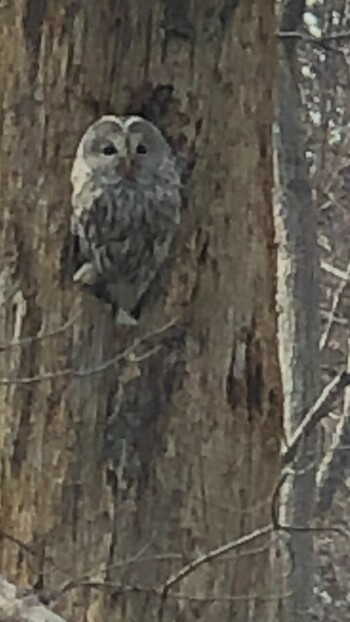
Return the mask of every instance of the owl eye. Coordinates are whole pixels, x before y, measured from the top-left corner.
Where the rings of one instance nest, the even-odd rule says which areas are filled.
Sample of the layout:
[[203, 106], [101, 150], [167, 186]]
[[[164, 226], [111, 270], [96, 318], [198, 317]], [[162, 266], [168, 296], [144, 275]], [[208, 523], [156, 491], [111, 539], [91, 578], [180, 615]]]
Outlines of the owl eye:
[[145, 154], [147, 153], [147, 149], [145, 145], [141, 144], [140, 143], [137, 147], [137, 153], [140, 154]]
[[102, 153], [107, 156], [113, 155], [117, 154], [117, 150], [115, 146], [113, 144], [109, 144], [103, 148]]

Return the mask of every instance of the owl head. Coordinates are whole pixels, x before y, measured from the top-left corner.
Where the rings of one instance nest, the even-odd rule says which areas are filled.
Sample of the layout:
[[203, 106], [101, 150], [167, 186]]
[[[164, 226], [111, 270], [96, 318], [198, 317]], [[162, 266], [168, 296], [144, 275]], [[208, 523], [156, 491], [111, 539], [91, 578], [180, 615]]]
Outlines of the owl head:
[[[146, 183], [153, 180], [164, 160], [171, 157], [171, 149], [159, 130], [150, 122], [141, 117], [135, 116], [119, 117], [108, 115], [102, 117], [90, 126], [82, 137], [77, 150], [75, 171], [78, 166], [83, 166], [86, 172], [91, 175], [97, 174], [106, 183], [113, 183], [118, 181], [122, 178], [131, 182]], [[73, 166], [72, 179], [74, 175], [74, 167]]]

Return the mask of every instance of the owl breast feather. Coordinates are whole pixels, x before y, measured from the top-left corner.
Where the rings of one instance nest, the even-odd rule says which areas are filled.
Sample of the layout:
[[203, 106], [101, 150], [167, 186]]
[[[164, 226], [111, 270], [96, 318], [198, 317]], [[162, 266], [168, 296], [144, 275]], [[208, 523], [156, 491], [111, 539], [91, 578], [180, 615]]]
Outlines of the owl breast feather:
[[72, 222], [72, 230], [77, 238], [81, 263], [91, 262], [99, 276], [99, 288], [106, 289], [106, 298], [128, 311], [133, 309], [152, 281], [169, 253], [169, 248], [180, 220], [180, 206], [179, 185], [175, 178], [174, 183], [155, 184], [148, 188], [121, 179], [119, 183], [96, 186], [89, 180], [74, 199], [74, 214]]

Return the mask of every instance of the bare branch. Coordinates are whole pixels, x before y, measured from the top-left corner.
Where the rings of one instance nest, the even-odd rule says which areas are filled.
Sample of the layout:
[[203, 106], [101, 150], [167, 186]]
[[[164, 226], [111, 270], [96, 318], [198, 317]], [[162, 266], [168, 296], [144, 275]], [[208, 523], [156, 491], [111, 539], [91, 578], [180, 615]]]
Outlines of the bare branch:
[[198, 557], [194, 560], [187, 564], [177, 572], [171, 575], [164, 584], [162, 589], [163, 597], [166, 597], [168, 590], [180, 582], [186, 577], [191, 574], [201, 566], [212, 561], [225, 554], [258, 538], [272, 533], [274, 525], [270, 524], [248, 534], [214, 549]]
[[282, 452], [282, 461], [283, 465], [290, 464], [294, 459], [301, 440], [310, 432], [323, 417], [327, 416], [333, 402], [339, 395], [350, 383], [350, 373], [343, 371], [332, 380], [324, 389], [313, 405], [308, 411], [298, 427], [293, 434], [288, 445]]
[[89, 368], [84, 370], [75, 370], [71, 368], [44, 373], [29, 377], [15, 378], [4, 377], [0, 378], [0, 386], [17, 385], [28, 385], [45, 381], [68, 377], [79, 378], [84, 378], [101, 373], [113, 366], [122, 360], [127, 359], [131, 363], [137, 363], [154, 354], [162, 346], [157, 346], [142, 355], [136, 356], [134, 354], [135, 349], [150, 339], [163, 333], [176, 324], [178, 318], [175, 318], [160, 328], [148, 333], [137, 339], [127, 348], [110, 359], [104, 361], [99, 365], [93, 368]]
[[275, 488], [271, 508], [272, 522], [275, 532], [282, 531], [290, 533], [293, 532], [302, 532], [325, 533], [329, 532], [333, 533], [337, 533], [350, 540], [350, 532], [347, 530], [339, 526], [317, 526], [285, 524], [280, 524], [278, 517], [278, 499], [280, 491], [289, 476], [295, 475], [294, 470], [286, 466], [282, 471], [282, 472]]
[[76, 320], [80, 317], [82, 311], [79, 311], [70, 318], [66, 323], [62, 325], [58, 328], [49, 332], [32, 336], [26, 337], [16, 340], [11, 341], [7, 343], [0, 344], [0, 353], [10, 349], [27, 345], [40, 341], [40, 342], [57, 336], [63, 333], [74, 324]]
[[326, 272], [338, 278], [343, 281], [348, 281], [349, 277], [346, 271], [340, 269], [333, 266], [327, 262], [323, 260], [321, 260], [320, 264], [322, 269]]
[[194, 602], [230, 602], [246, 600], [253, 601], [251, 600], [257, 599], [261, 602], [278, 601], [282, 599], [290, 598], [292, 591], [284, 593], [266, 594], [261, 594], [249, 592], [249, 594], [235, 595], [219, 595], [196, 596], [186, 595], [178, 593], [172, 593], [168, 595], [169, 598]]
[[324, 349], [328, 341], [332, 326], [334, 322], [335, 315], [339, 305], [342, 296], [349, 282], [350, 276], [350, 263], [349, 261], [345, 274], [345, 278], [341, 280], [341, 281], [336, 290], [333, 297], [332, 306], [327, 324], [325, 329], [320, 339], [319, 346], [320, 350]]
[[14, 378], [4, 377], [0, 378], [0, 386], [5, 386], [18, 384], [19, 385], [25, 385], [34, 384], [40, 382], [66, 377], [75, 376], [77, 372], [69, 368], [68, 368], [54, 372], [50, 372], [41, 374], [35, 376], [18, 378]]
[[300, 41], [314, 45], [326, 51], [331, 51], [342, 55], [342, 50], [329, 44], [329, 42], [334, 41], [341, 40], [345, 40], [350, 37], [350, 33], [342, 33], [342, 36], [338, 36], [338, 32], [337, 34], [318, 37], [313, 36], [310, 34], [305, 32], [294, 30], [281, 30], [276, 33], [278, 38], [287, 42], [289, 41], [294, 43]]
[[[230, 602], [246, 600], [255, 598], [262, 602], [267, 602], [273, 600], [285, 599], [291, 596], [291, 593], [279, 594], [281, 593], [269, 594], [243, 594], [237, 595], [215, 594], [201, 596], [178, 593], [170, 593], [167, 598], [183, 601], [200, 602], [204, 603], [215, 602]], [[111, 589], [114, 596], [119, 594], [132, 593], [148, 593], [161, 597], [162, 593], [159, 588], [150, 586], [132, 585], [106, 581], [85, 581], [73, 586], [75, 588], [81, 587], [95, 589]]]
[[[343, 481], [344, 472], [349, 462], [348, 451], [350, 443], [350, 389], [346, 388], [345, 395], [343, 412], [343, 416], [339, 421], [334, 435], [332, 444], [326, 455], [321, 463], [317, 476], [318, 498], [318, 506], [321, 511], [325, 511], [330, 505], [340, 482]], [[347, 370], [350, 374], [350, 340], [348, 337], [348, 353]]]
[[6, 532], [2, 529], [0, 529], [0, 538], [3, 538], [15, 544], [21, 549], [28, 553], [30, 555], [34, 556], [38, 556], [38, 553], [33, 550], [29, 545], [20, 540], [14, 536]]
[[346, 31], [325, 35], [321, 37], [316, 37], [304, 32], [296, 30], [292, 30], [288, 31], [281, 30], [276, 33], [279, 38], [290, 38], [299, 39], [308, 42], [321, 44], [325, 42], [332, 41], [338, 41], [345, 40], [350, 38], [350, 31]]

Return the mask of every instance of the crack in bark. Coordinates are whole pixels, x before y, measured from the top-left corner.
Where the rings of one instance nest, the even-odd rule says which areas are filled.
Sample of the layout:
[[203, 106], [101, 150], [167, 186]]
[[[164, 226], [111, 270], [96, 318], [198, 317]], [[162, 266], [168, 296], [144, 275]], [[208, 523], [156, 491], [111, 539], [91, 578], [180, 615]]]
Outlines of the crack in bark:
[[32, 64], [30, 70], [30, 78], [35, 80], [38, 68], [38, 60], [40, 49], [42, 26], [45, 18], [46, 8], [46, 0], [26, 0], [23, 19], [23, 30], [26, 42], [27, 49], [31, 55]]

